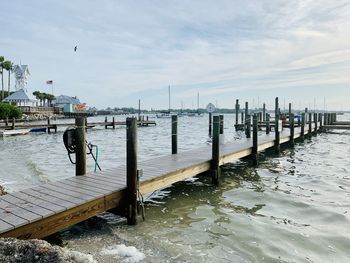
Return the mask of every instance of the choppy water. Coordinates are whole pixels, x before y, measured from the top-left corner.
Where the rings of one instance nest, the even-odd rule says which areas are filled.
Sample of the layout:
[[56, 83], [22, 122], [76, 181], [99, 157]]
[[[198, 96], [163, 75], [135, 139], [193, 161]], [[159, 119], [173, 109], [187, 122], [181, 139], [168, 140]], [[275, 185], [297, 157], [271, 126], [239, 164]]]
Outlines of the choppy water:
[[[279, 157], [270, 151], [260, 155], [259, 165], [255, 168], [247, 161], [238, 161], [224, 167], [220, 187], [215, 187], [210, 184], [210, 179], [203, 177], [176, 184], [156, 194], [146, 203], [146, 221], [132, 227], [115, 223], [116, 218], [110, 215], [105, 215], [102, 229], [91, 228], [63, 235], [68, 247], [82, 252], [91, 253], [102, 262], [115, 262], [115, 256], [100, 252], [119, 244], [136, 247], [145, 256], [143, 261], [148, 262], [350, 262], [350, 173], [349, 169], [350, 149], [350, 132], [338, 131], [334, 133], [323, 133], [299, 143], [292, 149], [283, 148]], [[31, 135], [0, 140], [1, 183], [11, 190], [21, 189], [45, 180], [54, 180], [74, 175], [74, 167], [69, 164], [62, 142], [62, 132], [57, 134]], [[88, 140], [99, 145], [102, 169], [125, 163], [125, 129], [119, 128], [115, 130], [98, 129], [88, 133]], [[139, 129], [139, 155], [141, 160], [170, 152], [170, 120], [157, 120], [158, 126]], [[179, 118], [179, 151], [195, 148], [207, 142], [207, 117], [202, 118]], [[225, 127], [226, 140], [239, 140], [241, 135], [233, 132], [233, 115], [227, 115]], [[118, 257], [121, 261], [130, 262], [133, 258]], [[90, 161], [88, 169], [93, 170], [93, 165]], [[344, 115], [343, 119], [350, 119], [349, 115]]]

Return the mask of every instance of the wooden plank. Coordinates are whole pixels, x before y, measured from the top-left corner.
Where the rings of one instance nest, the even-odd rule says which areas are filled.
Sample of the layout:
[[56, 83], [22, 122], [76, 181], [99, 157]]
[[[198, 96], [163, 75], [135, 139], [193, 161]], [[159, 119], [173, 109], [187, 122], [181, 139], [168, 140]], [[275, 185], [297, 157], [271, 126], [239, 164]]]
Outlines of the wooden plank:
[[118, 180], [109, 181], [105, 181], [106, 177], [107, 176], [102, 176], [98, 178], [86, 176], [86, 178], [82, 178], [84, 181], [93, 183], [97, 186], [101, 188], [114, 191], [121, 188], [126, 186], [126, 183], [120, 182], [116, 181]]
[[66, 211], [62, 212], [32, 223], [30, 224], [22, 224], [22, 226], [4, 233], [0, 235], [2, 237], [15, 237], [20, 239], [41, 238], [47, 236], [56, 232], [66, 227], [76, 224], [93, 216], [104, 211], [105, 211], [105, 201], [104, 197], [85, 203], [84, 203]]
[[70, 180], [66, 179], [65, 182], [69, 184], [71, 186], [77, 187], [85, 190], [92, 191], [96, 193], [99, 193], [104, 195], [110, 191], [107, 189], [103, 189], [99, 188], [94, 185], [87, 185], [85, 180], [80, 180], [80, 177], [73, 177], [74, 179], [78, 179], [76, 180]]
[[0, 233], [6, 232], [12, 229], [14, 229], [14, 226], [2, 220], [0, 220]]
[[32, 222], [42, 218], [42, 216], [38, 214], [31, 212], [18, 206], [8, 202], [1, 198], [0, 199], [0, 208], [4, 210], [7, 213], [11, 213], [28, 221], [28, 222]]
[[46, 217], [50, 215], [54, 214], [54, 212], [50, 210], [43, 208], [37, 205], [27, 201], [20, 199], [9, 194], [0, 197], [4, 200], [12, 204], [27, 210], [28, 211], [30, 211], [43, 217]]
[[0, 209], [0, 216], [1, 220], [15, 227], [17, 227], [28, 224], [29, 222], [29, 221], [13, 214], [3, 209]]
[[52, 185], [57, 186], [64, 189], [85, 195], [89, 196], [91, 200], [91, 198], [97, 198], [102, 197], [105, 195], [100, 193], [88, 190], [81, 188], [79, 184], [76, 184], [72, 185], [72, 183], [68, 181], [62, 182], [57, 181], [59, 182], [49, 183]]
[[41, 198], [41, 199], [50, 201], [54, 200], [59, 204], [64, 206], [68, 209], [73, 207], [83, 202], [84, 201], [80, 199], [70, 198], [65, 195], [60, 194], [54, 191], [48, 190], [43, 188], [39, 189], [37, 187], [34, 191], [34, 189], [27, 189], [20, 191], [22, 192], [32, 196]]
[[[70, 201], [72, 197], [73, 198], [77, 199], [77, 201], [78, 203], [78, 200], [85, 201], [90, 201], [95, 198], [89, 195], [85, 194], [84, 194], [74, 191], [65, 189], [61, 187], [53, 185], [48, 184], [44, 184], [46, 185], [42, 187], [45, 188], [45, 191], [50, 191], [61, 194], [69, 198]], [[81, 201], [80, 203], [77, 204], [81, 204]], [[34, 189], [36, 189], [35, 187]], [[40, 189], [39, 191], [41, 191]]]
[[44, 200], [37, 197], [34, 197], [30, 195], [20, 192], [16, 192], [8, 194], [19, 199], [33, 203], [34, 203], [38, 206], [42, 207], [48, 210], [50, 210], [57, 213], [57, 212], [61, 212], [67, 209], [66, 208], [66, 207], [62, 205], [58, 205], [61, 203], [57, 201], [60, 199], [56, 199], [46, 198], [50, 200]]

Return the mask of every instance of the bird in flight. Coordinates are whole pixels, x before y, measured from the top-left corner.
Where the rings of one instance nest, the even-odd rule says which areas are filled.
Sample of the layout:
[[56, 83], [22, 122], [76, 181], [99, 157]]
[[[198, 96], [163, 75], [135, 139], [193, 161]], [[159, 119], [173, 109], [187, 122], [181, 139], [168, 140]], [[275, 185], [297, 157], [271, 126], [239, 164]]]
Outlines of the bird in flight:
[[74, 52], [78, 51], [77, 50], [77, 46], [74, 47]]

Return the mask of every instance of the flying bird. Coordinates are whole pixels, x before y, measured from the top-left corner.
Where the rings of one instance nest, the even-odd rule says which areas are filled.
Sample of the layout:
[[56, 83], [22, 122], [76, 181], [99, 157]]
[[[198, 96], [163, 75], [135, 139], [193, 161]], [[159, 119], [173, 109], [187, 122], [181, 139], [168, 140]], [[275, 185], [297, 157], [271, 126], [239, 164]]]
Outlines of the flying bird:
[[78, 51], [77, 50], [77, 46], [74, 47], [74, 52]]

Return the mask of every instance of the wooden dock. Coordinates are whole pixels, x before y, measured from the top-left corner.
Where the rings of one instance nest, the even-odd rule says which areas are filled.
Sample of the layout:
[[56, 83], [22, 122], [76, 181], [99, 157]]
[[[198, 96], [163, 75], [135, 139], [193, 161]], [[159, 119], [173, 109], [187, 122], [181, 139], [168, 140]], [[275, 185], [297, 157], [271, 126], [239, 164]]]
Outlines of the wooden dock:
[[[12, 125], [1, 125], [0, 128], [1, 129], [9, 130], [14, 129], [46, 129], [49, 134], [52, 131], [57, 132], [58, 127], [59, 128], [66, 128], [73, 127], [76, 125], [73, 123], [51, 123], [51, 119], [47, 119], [47, 123], [41, 124], [16, 124], [14, 119], [11, 124]], [[125, 126], [127, 122], [123, 121], [115, 121], [114, 117], [113, 116], [112, 121], [108, 121], [106, 117], [104, 122], [92, 122], [86, 123], [86, 128], [90, 129], [95, 127], [102, 126], [106, 128], [104, 129], [111, 128], [115, 129], [116, 126]], [[138, 126], [149, 126], [156, 125], [156, 122], [154, 120], [150, 120], [142, 118], [141, 117], [138, 121]]]
[[[111, 169], [105, 170], [97, 174], [93, 173], [82, 176], [76, 176], [54, 182], [45, 183], [35, 187], [4, 195], [0, 197], [0, 237], [15, 237], [23, 239], [36, 238], [41, 238], [49, 235], [94, 216], [102, 212], [110, 210], [118, 214], [128, 217], [128, 197], [131, 193], [127, 191], [127, 164]], [[165, 156], [137, 163], [138, 169], [142, 169], [143, 174], [140, 180], [140, 193], [147, 194], [190, 177], [200, 175], [213, 169], [214, 144], [219, 150], [218, 159], [218, 165], [222, 165], [244, 157], [251, 156], [258, 152], [263, 151], [269, 148], [278, 146], [283, 143], [292, 142], [299, 137], [304, 138], [305, 135], [317, 132], [321, 123], [316, 121], [306, 126], [281, 131], [277, 137], [274, 132], [257, 136], [257, 128], [252, 138], [245, 138], [238, 142], [229, 142], [220, 146], [216, 144], [215, 135], [218, 131], [214, 120], [213, 146], [207, 146], [184, 152]]]

